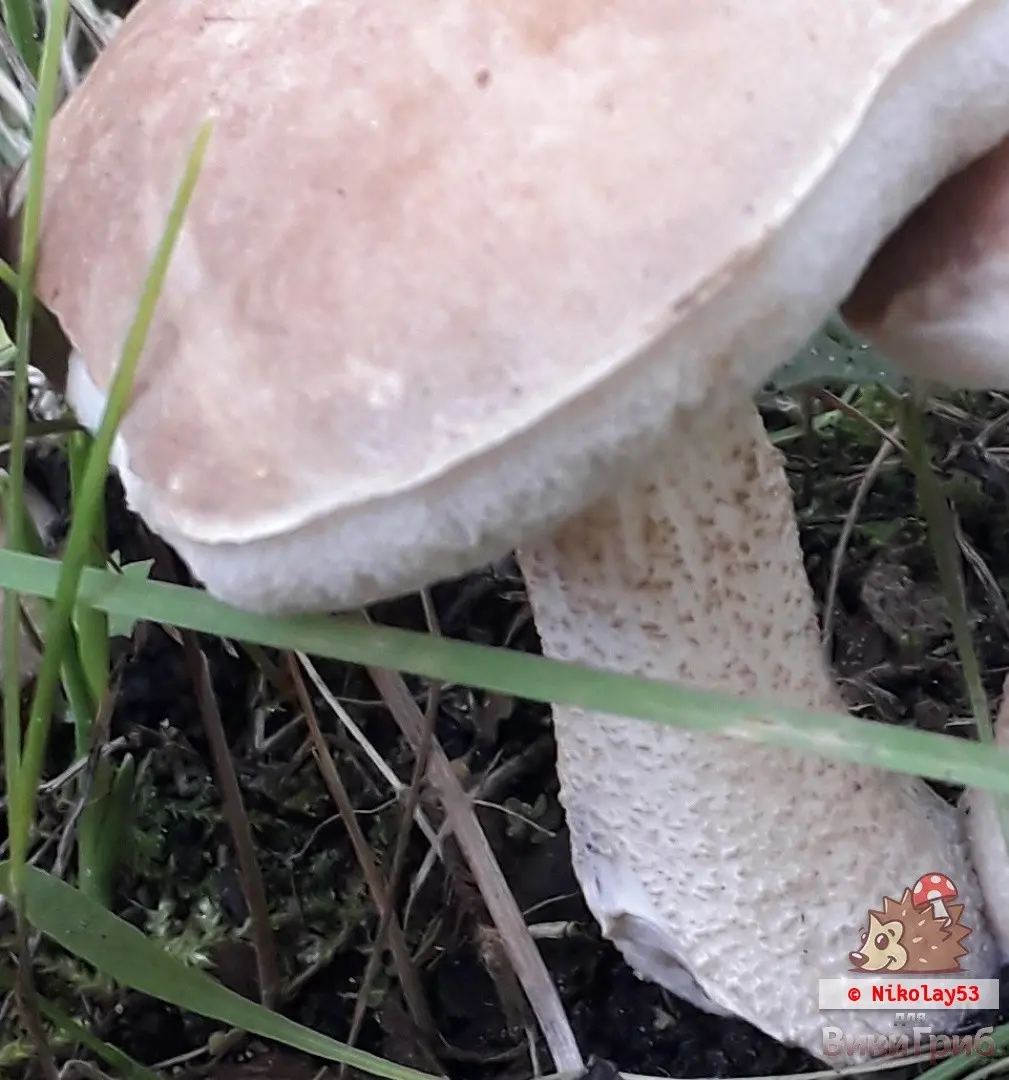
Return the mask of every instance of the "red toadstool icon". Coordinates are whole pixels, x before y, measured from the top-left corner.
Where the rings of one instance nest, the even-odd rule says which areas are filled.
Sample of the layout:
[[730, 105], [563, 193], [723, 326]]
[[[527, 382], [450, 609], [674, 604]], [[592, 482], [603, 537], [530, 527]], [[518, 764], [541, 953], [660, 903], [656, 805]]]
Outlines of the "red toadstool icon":
[[915, 884], [912, 891], [912, 902], [916, 908], [921, 908], [930, 903], [936, 918], [951, 918], [945, 906], [945, 902], [956, 898], [958, 890], [951, 878], [943, 874], [931, 873], [922, 876]]

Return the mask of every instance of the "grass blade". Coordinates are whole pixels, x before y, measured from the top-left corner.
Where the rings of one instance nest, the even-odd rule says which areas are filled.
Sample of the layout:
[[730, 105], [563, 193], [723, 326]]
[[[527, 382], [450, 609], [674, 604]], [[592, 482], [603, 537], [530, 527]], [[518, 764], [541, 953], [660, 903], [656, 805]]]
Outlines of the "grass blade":
[[[66, 1038], [89, 1050], [125, 1080], [164, 1080], [161, 1075], [147, 1068], [95, 1035], [53, 1002], [40, 997], [39, 1006], [41, 1014], [61, 1031]], [[0, 969], [0, 991], [9, 992], [15, 987], [13, 974]]]
[[[327, 616], [269, 617], [236, 610], [199, 590], [88, 568], [81, 576], [80, 599], [114, 617], [142, 619], [279, 649], [416, 674], [444, 682], [477, 687], [536, 701], [568, 705], [819, 754], [837, 760], [855, 761], [956, 784], [1009, 793], [1009, 752], [948, 736], [891, 726], [840, 714], [815, 714], [792, 708], [745, 701], [717, 693], [684, 688], [643, 678], [584, 668], [574, 664], [398, 629], [370, 626], [353, 619]], [[23, 592], [49, 597], [55, 594], [59, 568], [55, 561], [0, 550], [0, 587], [18, 581]]]
[[[61, 52], [69, 14], [69, 0], [53, 0], [40, 59], [36, 54], [34, 15], [28, 0], [6, 0], [3, 13], [17, 22], [18, 28], [11, 33], [28, 37], [27, 43], [15, 39], [29, 68], [40, 75], [25, 203], [22, 221], [21, 250], [17, 289], [16, 347], [11, 408], [10, 480], [5, 498], [7, 541], [11, 549], [24, 550], [28, 542], [25, 528], [24, 473], [28, 396], [28, 359], [30, 355], [34, 305], [34, 285], [45, 159], [58, 86]], [[21, 734], [19, 659], [20, 644], [19, 603], [15, 582], [5, 598], [3, 621], [3, 722], [6, 780], [9, 803], [9, 826], [12, 848], [23, 862], [30, 823], [28, 819], [18, 819], [13, 801], [22, 784], [24, 757]], [[19, 906], [15, 888], [15, 907]]]
[[16, 784], [10, 798], [11, 881], [17, 898], [26, 860], [30, 822], [33, 818], [37, 786], [42, 770], [56, 689], [65, 651], [73, 636], [72, 618], [81, 574], [89, 560], [96, 517], [102, 504], [109, 456], [118, 425], [125, 410], [134, 375], [188, 204], [194, 190], [210, 133], [210, 124], [205, 122], [195, 140], [165, 228], [145, 280], [136, 315], [125, 340], [121, 361], [109, 391], [107, 406], [90, 453], [60, 569], [53, 607], [47, 621], [46, 644], [31, 710], [25, 748]]
[[[50, 938], [119, 983], [179, 1007], [331, 1061], [342, 1062], [354, 1068], [388, 1080], [433, 1080], [431, 1075], [399, 1065], [321, 1035], [230, 990], [201, 971], [184, 964], [134, 927], [64, 882], [29, 865], [24, 878], [25, 905], [30, 922]], [[0, 892], [9, 892], [12, 864], [8, 862], [0, 864]]]
[[38, 77], [40, 64], [40, 52], [38, 40], [38, 26], [30, 0], [3, 0], [2, 5], [3, 19], [11, 38], [32, 77]]

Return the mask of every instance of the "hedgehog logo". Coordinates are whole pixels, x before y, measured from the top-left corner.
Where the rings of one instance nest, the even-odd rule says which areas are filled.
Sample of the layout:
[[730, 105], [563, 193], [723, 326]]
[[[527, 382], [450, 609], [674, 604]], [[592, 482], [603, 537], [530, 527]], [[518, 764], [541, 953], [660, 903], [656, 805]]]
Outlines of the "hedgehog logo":
[[973, 932], [960, 921], [965, 906], [951, 903], [957, 895], [957, 888], [948, 876], [941, 874], [925, 874], [913, 887], [905, 889], [898, 901], [885, 896], [882, 909], [869, 911], [868, 927], [862, 930], [860, 950], [848, 954], [854, 970], [864, 972], [919, 972], [931, 974], [960, 972], [960, 961], [968, 952], [962, 942]]

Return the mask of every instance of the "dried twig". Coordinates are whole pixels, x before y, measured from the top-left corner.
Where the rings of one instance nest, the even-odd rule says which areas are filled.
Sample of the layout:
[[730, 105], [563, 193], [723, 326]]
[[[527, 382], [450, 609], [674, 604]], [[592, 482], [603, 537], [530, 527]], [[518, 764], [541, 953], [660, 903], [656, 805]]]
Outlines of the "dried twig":
[[[472, 805], [441, 747], [435, 742], [430, 751], [429, 780], [437, 788], [449, 822], [498, 931], [511, 963], [536, 1016], [558, 1071], [582, 1074], [584, 1063], [559, 995], [477, 819]], [[419, 754], [425, 719], [398, 673], [368, 667], [369, 674], [385, 699], [390, 710], [415, 753]]]
[[832, 556], [830, 576], [824, 604], [823, 624], [821, 641], [824, 649], [829, 649], [832, 636], [836, 598], [845, 552], [867, 496], [884, 465], [896, 447], [891, 435], [899, 428], [894, 426], [889, 433], [883, 433], [885, 437], [872, 461], [866, 470], [847, 514], [836, 546]]
[[951, 510], [953, 532], [962, 554], [984, 591], [1004, 634], [1009, 638], [1009, 605], [994, 574], [978, 550], [973, 546], [964, 533], [959, 515]]
[[[405, 796], [406, 788], [379, 752], [367, 738], [359, 725], [354, 721], [341, 702], [329, 688], [309, 657], [299, 651], [296, 657], [323, 700], [361, 749], [369, 761], [399, 799]], [[418, 806], [415, 810], [414, 819], [421, 831], [439, 853], [440, 843], [437, 832], [422, 810]]]
[[[516, 780], [549, 760], [553, 751], [553, 739], [544, 734], [516, 755], [495, 768], [491, 769], [466, 790], [474, 805], [486, 805], [496, 799]], [[404, 924], [409, 926], [409, 914], [415, 900], [432, 869], [443, 839], [451, 831], [447, 822], [439, 828], [437, 836], [439, 846], [430, 848], [415, 875], [404, 912]]]
[[14, 992], [18, 1007], [18, 1014], [24, 1028], [35, 1049], [38, 1063], [46, 1080], [60, 1080], [54, 1056], [48, 1041], [43, 1023], [33, 976], [31, 953], [27, 920], [19, 910], [16, 914], [16, 928], [17, 960]]
[[[191, 631], [178, 631], [176, 639], [181, 642], [196, 694], [201, 717], [211, 750], [216, 780], [221, 792], [222, 810], [232, 836], [239, 865], [241, 884], [249, 915], [252, 943], [255, 951], [261, 1002], [268, 1008], [275, 1008], [280, 986], [280, 972], [263, 879], [256, 855], [253, 834], [245, 808], [215, 696], [208, 663], [196, 635]], [[170, 582], [178, 583], [175, 558], [165, 542], [149, 531], [147, 536], [156, 560]]]
[[[425, 1037], [432, 1038], [437, 1030], [429, 1010], [410, 958], [405, 937], [371, 849], [360, 827], [350, 798], [335, 766], [319, 725], [315, 710], [294, 656], [288, 656], [288, 670], [307, 723], [315, 751], [316, 761], [328, 791], [343, 819], [356, 854], [381, 917], [386, 919], [388, 926], [389, 945], [406, 1002], [414, 1022]], [[373, 955], [380, 954], [380, 943], [376, 940]]]
[[73, 1059], [65, 1063], [59, 1074], [59, 1080], [110, 1080], [109, 1076], [97, 1067], [83, 1060]]
[[856, 407], [825, 388], [815, 387], [810, 390], [811, 395], [819, 399], [831, 408], [842, 412], [850, 418], [869, 428], [883, 440], [889, 443], [893, 449], [902, 454], [906, 452], [904, 447], [897, 434], [899, 427], [894, 427], [889, 431], [885, 430], [874, 420]]
[[103, 749], [107, 745], [112, 716], [121, 686], [122, 673], [121, 669], [114, 672], [98, 706], [90, 733], [91, 744], [87, 754], [83, 759], [83, 771], [76, 795], [64, 824], [51, 873], [62, 880], [68, 866], [79, 820], [92, 797], [94, 781], [98, 765], [103, 757]]
[[437, 712], [438, 696], [432, 693], [425, 712], [420, 751], [416, 757], [410, 785], [406, 792], [389, 875], [388, 890], [389, 903], [381, 913], [380, 922], [375, 938], [375, 947], [369, 959], [362, 982], [362, 992], [357, 1001], [350, 1031], [349, 1041], [353, 1044], [364, 1018], [364, 1004], [367, 992], [377, 975], [379, 959], [384, 949], [387, 936], [392, 933], [392, 924], [395, 918], [395, 904], [411, 832], [410, 823], [417, 809], [421, 784], [426, 774]]
[[264, 884], [256, 855], [252, 831], [241, 793], [214, 693], [208, 663], [196, 637], [191, 631], [184, 631], [182, 637], [187, 662], [196, 691], [200, 714], [210, 746], [217, 782], [221, 792], [223, 812], [231, 832], [241, 873], [242, 888], [249, 911], [251, 937], [255, 950], [261, 1001], [268, 1008], [274, 1008], [280, 981], [279, 968]]

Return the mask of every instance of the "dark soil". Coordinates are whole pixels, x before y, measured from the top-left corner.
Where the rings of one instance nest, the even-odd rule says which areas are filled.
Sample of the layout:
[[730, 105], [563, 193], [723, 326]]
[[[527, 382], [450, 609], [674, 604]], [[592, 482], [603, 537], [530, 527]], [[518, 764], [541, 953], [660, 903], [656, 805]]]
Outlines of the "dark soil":
[[[573, 879], [557, 789], [550, 725], [544, 708], [451, 687], [441, 697], [435, 734], [467, 783], [495, 773], [490, 803], [479, 815], [514, 892], [531, 922], [563, 925], [564, 935], [541, 944], [583, 1050], [635, 1073], [690, 1077], [762, 1076], [821, 1067], [802, 1053], [782, 1047], [743, 1022], [713, 1018], [636, 979], [611, 946], [601, 940]], [[294, 987], [282, 1010], [310, 1027], [345, 1040], [377, 925], [375, 909], [342, 824], [322, 784], [278, 657], [254, 658], [226, 642], [202, 640], [266, 881], [285, 977]], [[184, 951], [237, 991], [256, 996], [256, 966], [245, 923], [247, 910], [188, 668], [178, 643], [157, 627], [141, 626], [131, 642], [119, 641], [121, 684], [110, 733], [144, 761], [132, 861], [122, 869], [116, 911], [150, 933], [185, 942]], [[883, 471], [873, 487], [846, 553], [835, 614], [835, 657], [850, 703], [874, 717], [943, 730], [951, 719], [969, 713], [908, 471], [896, 466]], [[357, 1045], [404, 1063], [482, 1080], [530, 1075], [517, 1004], [480, 898], [460, 858], [436, 867], [414, 899], [406, 931], [438, 1034], [422, 1037], [407, 1014], [391, 965], [381, 965]], [[1004, 408], [1000, 399], [982, 397], [961, 401], [962, 410], [932, 416], [932, 436], [946, 461], [941, 471], [965, 536], [990, 570], [997, 587], [1009, 584], [1004, 473], [996, 439], [986, 448], [974, 441], [988, 420]], [[41, 963], [43, 990], [87, 1018], [97, 1033], [143, 1063], [159, 1063], [207, 1046], [217, 1025], [129, 992], [98, 985], [80, 966], [48, 948]], [[829, 430], [786, 444], [811, 579], [822, 598], [845, 515], [880, 437], [847, 417]], [[536, 651], [520, 578], [510, 559], [462, 579], [437, 585], [431, 593], [443, 633], [451, 637]], [[317, 709], [366, 836], [381, 863], [392, 857], [401, 812], [322, 701]], [[405, 783], [414, 764], [377, 692], [361, 671], [340, 664], [321, 664], [327, 683]], [[966, 582], [988, 689], [996, 701], [1005, 672], [1007, 620], [992, 589], [974, 575]], [[246, 1039], [211, 1074], [229, 1080], [315, 1075], [306, 1059]], [[109, 500], [110, 546], [128, 562], [147, 557], [150, 541], [111, 485]], [[66, 474], [58, 455], [34, 459], [31, 476], [59, 505], [66, 505]], [[380, 621], [423, 630], [423, 611], [416, 597], [375, 608]], [[55, 729], [50, 775], [74, 760], [66, 728]], [[427, 850], [414, 829], [403, 880], [413, 881]], [[857, 405], [886, 427], [891, 422], [878, 395], [868, 394]], [[68, 808], [54, 801], [44, 809], [54, 829]], [[204, 1054], [185, 1063], [198, 1076], [211, 1060]], [[769, 427], [781, 430], [787, 418], [770, 411]], [[424, 805], [437, 821], [437, 803], [429, 796]], [[160, 562], [155, 575], [179, 571]]]

